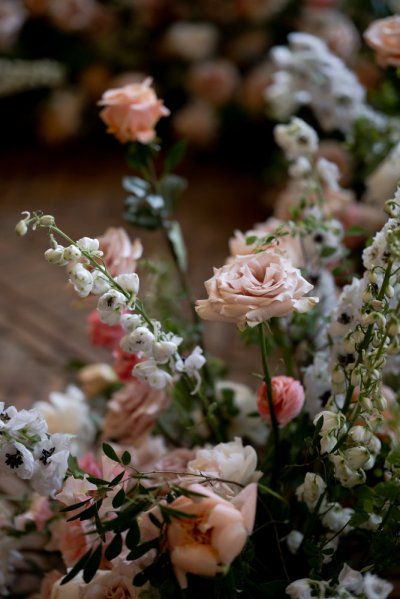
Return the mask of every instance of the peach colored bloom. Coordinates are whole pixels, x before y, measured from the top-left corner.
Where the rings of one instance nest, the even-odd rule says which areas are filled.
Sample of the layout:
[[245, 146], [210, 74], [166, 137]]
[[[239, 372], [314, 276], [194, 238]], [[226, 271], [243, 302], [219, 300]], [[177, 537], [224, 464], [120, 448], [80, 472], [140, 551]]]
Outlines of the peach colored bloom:
[[[283, 376], [276, 376], [271, 379], [272, 389], [272, 396], [275, 415], [278, 423], [280, 427], [284, 427], [299, 414], [303, 406], [305, 398], [304, 390], [300, 382], [291, 377]], [[258, 409], [261, 417], [269, 422], [271, 421], [266, 389], [266, 384], [263, 382], [258, 392]]]
[[138, 440], [152, 429], [158, 416], [168, 405], [169, 399], [163, 390], [153, 389], [146, 382], [139, 380], [135, 380], [113, 395], [112, 399], [108, 403], [103, 426], [103, 436], [107, 439], [112, 439], [124, 444], [137, 444]]
[[185, 513], [190, 517], [173, 518], [167, 529], [167, 542], [171, 560], [180, 588], [187, 588], [187, 573], [212, 577], [225, 570], [243, 549], [253, 528], [256, 509], [257, 487], [256, 483], [251, 483], [231, 502], [224, 500], [209, 489], [197, 484], [189, 485], [188, 490], [202, 494], [203, 498], [196, 497], [192, 498], [181, 496], [172, 503], [171, 507]]
[[216, 106], [220, 106], [229, 102], [232, 98], [238, 86], [239, 80], [239, 74], [235, 66], [231, 62], [221, 59], [219, 60], [207, 61], [194, 65], [189, 73], [189, 87], [193, 94]]
[[142, 256], [143, 248], [141, 242], [138, 238], [132, 243], [126, 231], [121, 227], [109, 227], [103, 235], [98, 238], [100, 250], [103, 251], [103, 258], [109, 271], [112, 276], [116, 276], [120, 274], [128, 274], [136, 271], [138, 259]]
[[87, 319], [89, 326], [89, 334], [92, 345], [105, 348], [111, 351], [115, 349], [119, 344], [119, 342], [125, 333], [124, 332], [120, 324], [110, 325], [101, 322], [98, 310], [96, 309], [90, 313]]
[[367, 44], [376, 51], [377, 62], [382, 66], [400, 66], [400, 15], [395, 15], [372, 22], [364, 33], [364, 38]]
[[278, 317], [288, 315], [294, 311], [303, 312], [307, 311], [317, 303], [318, 299], [304, 296], [314, 287], [302, 277], [299, 270], [293, 267], [289, 260], [270, 248], [262, 252], [245, 256], [236, 256], [232, 262], [218, 269], [214, 269], [214, 276], [204, 283], [208, 294], [208, 300], [198, 300], [196, 309], [200, 317], [206, 320], [212, 320], [236, 323], [242, 329], [247, 325], [254, 326], [273, 317]]
[[86, 366], [81, 369], [78, 374], [78, 380], [84, 392], [89, 399], [101, 393], [109, 388], [114, 383], [118, 380], [115, 372], [109, 364], [105, 363], [94, 363]]
[[[240, 231], [236, 230], [233, 237], [229, 240], [229, 247], [232, 256], [252, 254], [259, 247], [256, 243], [248, 245], [246, 239], [253, 236], [259, 237], [263, 237], [274, 232], [279, 227], [284, 225], [284, 221], [271, 217], [264, 223], [255, 224], [254, 229], [248, 231], [244, 234]], [[299, 267], [303, 265], [302, 250], [300, 240], [290, 235], [286, 235], [281, 237], [277, 238], [276, 242], [273, 242], [273, 247], [284, 254], [289, 259], [293, 266]], [[262, 249], [267, 249], [272, 246], [271, 244], [262, 246]]]
[[63, 560], [67, 567], [72, 567], [87, 551], [93, 542], [88, 532], [87, 521], [81, 522], [79, 519], [71, 521], [67, 522], [66, 519], [63, 523], [63, 527], [58, 532], [60, 536], [58, 539], [59, 549], [62, 555]]
[[107, 90], [103, 95], [98, 105], [105, 106], [99, 115], [108, 127], [107, 131], [113, 134], [122, 143], [138, 141], [144, 144], [151, 142], [155, 137], [155, 127], [160, 118], [170, 114], [169, 110], [163, 105], [163, 101], [158, 99], [154, 91], [151, 87], [152, 79], [148, 78], [141, 83], [133, 83], [120, 88]]

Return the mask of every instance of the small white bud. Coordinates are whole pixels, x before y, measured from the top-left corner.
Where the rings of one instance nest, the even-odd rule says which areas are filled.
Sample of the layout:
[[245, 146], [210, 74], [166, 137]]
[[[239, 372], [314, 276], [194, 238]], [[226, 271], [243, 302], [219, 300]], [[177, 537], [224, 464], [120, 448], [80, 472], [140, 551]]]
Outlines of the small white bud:
[[351, 375], [351, 385], [355, 387], [356, 387], [360, 384], [361, 380], [361, 378], [360, 374], [358, 370], [354, 370]]
[[120, 316], [120, 312], [126, 307], [127, 301], [123, 294], [113, 289], [111, 289], [100, 297], [98, 303], [98, 309], [101, 321], [107, 324], [116, 324], [119, 320]]
[[139, 290], [139, 276], [135, 273], [128, 274], [124, 274], [118, 275], [115, 279], [116, 283], [124, 290], [136, 296]]
[[288, 535], [286, 538], [287, 545], [289, 550], [293, 555], [296, 554], [303, 540], [304, 536], [300, 531], [296, 530], [292, 530]]
[[369, 279], [371, 283], [376, 284], [378, 281], [378, 277], [374, 269], [373, 271], [369, 273]]
[[393, 298], [395, 292], [393, 286], [389, 284], [386, 289], [385, 294], [388, 298]]
[[163, 370], [159, 369], [153, 360], [149, 359], [151, 360], [146, 360], [135, 365], [133, 372], [134, 376], [142, 380], [144, 380], [152, 387], [158, 389], [162, 389], [169, 385], [172, 380], [171, 375]]
[[361, 404], [364, 410], [368, 412], [372, 412], [373, 408], [373, 405], [371, 399], [367, 397], [362, 397], [360, 401], [361, 401]]
[[381, 396], [376, 399], [376, 405], [377, 409], [383, 412], [384, 411], [387, 409], [387, 401], [385, 397], [383, 396]]
[[17, 224], [15, 228], [15, 231], [17, 235], [22, 236], [26, 235], [27, 231], [28, 231], [28, 227], [26, 223], [26, 220], [20, 220]]
[[121, 315], [120, 323], [125, 332], [130, 333], [143, 324], [143, 320], [142, 317], [136, 314], [127, 313]]
[[64, 259], [64, 250], [63, 246], [59, 245], [55, 248], [50, 248], [46, 250], [44, 254], [45, 258], [49, 263], [54, 264], [61, 266], [63, 266], [67, 264], [67, 260]]
[[95, 239], [87, 237], [83, 237], [77, 241], [77, 244], [82, 251], [85, 251], [90, 253], [97, 252], [99, 248], [99, 243], [98, 239]]
[[365, 464], [368, 460], [370, 456], [369, 451], [364, 447], [359, 446], [357, 447], [353, 447], [346, 450], [343, 454], [347, 465], [353, 470], [357, 470], [364, 467]]
[[170, 341], [158, 341], [153, 344], [152, 352], [155, 360], [159, 363], [166, 363], [174, 354], [177, 351], [178, 347], [176, 344]]
[[341, 384], [345, 382], [345, 375], [342, 369], [338, 368], [334, 370], [332, 374], [332, 381], [336, 384]]
[[139, 326], [141, 327], [136, 328], [133, 332], [126, 336], [121, 340], [121, 346], [123, 350], [129, 353], [139, 353], [137, 352], [147, 353], [151, 350], [155, 338], [153, 333], [147, 328], [143, 326]]
[[349, 354], [353, 354], [355, 350], [355, 347], [356, 343], [353, 335], [350, 336], [345, 338], [343, 344], [345, 351]]
[[92, 293], [95, 295], [101, 295], [105, 293], [110, 290], [110, 284], [103, 274], [102, 273], [98, 271], [94, 271], [93, 276], [93, 284]]
[[399, 321], [396, 320], [392, 320], [389, 326], [388, 331], [389, 335], [393, 337], [399, 335], [400, 333], [400, 325]]
[[64, 251], [64, 255], [65, 259], [69, 261], [74, 260], [78, 260], [81, 256], [82, 255], [80, 249], [74, 245], [69, 245], [71, 246], [66, 247]]
[[50, 215], [42, 215], [44, 216], [40, 217], [39, 222], [40, 225], [45, 227], [48, 226], [52, 226], [56, 223], [55, 222], [54, 216]]

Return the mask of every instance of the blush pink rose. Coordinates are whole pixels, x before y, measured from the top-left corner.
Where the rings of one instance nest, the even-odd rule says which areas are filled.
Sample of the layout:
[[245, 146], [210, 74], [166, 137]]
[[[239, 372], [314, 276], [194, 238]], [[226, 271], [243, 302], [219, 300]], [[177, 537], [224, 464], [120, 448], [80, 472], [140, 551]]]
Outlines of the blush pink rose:
[[[304, 404], [305, 397], [304, 390], [300, 382], [291, 377], [283, 376], [276, 376], [271, 379], [272, 389], [272, 396], [275, 415], [279, 426], [284, 427], [293, 419], [298, 416]], [[271, 421], [269, 406], [267, 397], [266, 384], [263, 383], [258, 392], [257, 403], [260, 416], [265, 420], [269, 422]]]
[[218, 269], [214, 269], [214, 276], [204, 283], [208, 294], [208, 300], [198, 300], [196, 310], [202, 319], [236, 323], [241, 330], [247, 324], [252, 327], [273, 317], [279, 317], [287, 315], [294, 311], [303, 312], [307, 311], [317, 303], [318, 299], [304, 296], [314, 287], [301, 276], [299, 270], [293, 267], [290, 261], [272, 249], [268, 249], [262, 252], [245, 256], [236, 256], [232, 262]]
[[180, 588], [187, 588], [187, 573], [203, 576], [213, 577], [224, 571], [242, 551], [253, 528], [256, 510], [257, 488], [256, 483], [251, 483], [240, 492], [231, 503], [201, 485], [197, 484], [190, 485], [187, 489], [205, 496], [203, 498], [195, 497], [191, 498], [182, 496], [178, 498], [171, 504], [172, 508], [187, 514], [188, 518], [180, 517], [171, 519], [171, 523], [167, 527], [167, 542], [171, 560]]
[[166, 408], [169, 403], [169, 399], [163, 390], [155, 389], [149, 386], [146, 382], [139, 380], [134, 380], [119, 391], [114, 394], [108, 404], [103, 426], [103, 436], [107, 439], [112, 439], [124, 444], [137, 444], [138, 440], [152, 429], [159, 414]]
[[114, 361], [114, 369], [120, 381], [127, 382], [137, 379], [132, 375], [132, 371], [135, 365], [142, 361], [137, 355], [125, 352], [119, 347], [116, 347], [113, 353]]
[[400, 66], [400, 14], [377, 20], [371, 23], [364, 34], [364, 38], [367, 44], [376, 51], [377, 62], [382, 66]]
[[124, 332], [120, 324], [110, 325], [103, 323], [100, 318], [97, 308], [90, 313], [87, 320], [89, 325], [89, 334], [92, 345], [105, 348], [112, 351], [119, 345], [119, 342], [125, 333]]
[[170, 111], [163, 105], [163, 101], [158, 99], [154, 91], [151, 87], [152, 79], [148, 78], [141, 83], [133, 83], [120, 88], [107, 90], [103, 95], [98, 105], [105, 106], [99, 115], [108, 127], [107, 131], [112, 134], [122, 143], [138, 141], [144, 144], [151, 142], [156, 136], [155, 127], [160, 118], [169, 115]]
[[137, 265], [137, 260], [142, 256], [143, 248], [141, 242], [138, 238], [132, 243], [126, 231], [121, 227], [109, 227], [103, 235], [98, 238], [100, 250], [103, 251], [103, 258], [108, 270], [113, 277], [118, 275], [131, 273], [136, 271]]

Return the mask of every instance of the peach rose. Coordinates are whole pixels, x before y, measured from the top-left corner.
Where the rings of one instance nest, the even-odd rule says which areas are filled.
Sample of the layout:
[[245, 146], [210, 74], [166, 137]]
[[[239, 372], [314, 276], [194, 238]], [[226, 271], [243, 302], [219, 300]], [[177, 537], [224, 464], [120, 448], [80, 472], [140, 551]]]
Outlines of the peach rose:
[[146, 382], [139, 380], [135, 380], [124, 387], [119, 391], [113, 395], [112, 399], [108, 402], [107, 409], [103, 426], [103, 436], [107, 439], [113, 439], [124, 444], [136, 444], [139, 438], [143, 436], [153, 428], [155, 421], [162, 410], [166, 408], [169, 402], [169, 399], [163, 390], [153, 389]]
[[[232, 256], [253, 254], [258, 244], [246, 244], [246, 238], [254, 236], [259, 237], [263, 237], [273, 233], [276, 229], [285, 224], [281, 220], [271, 217], [264, 223], [260, 223], [255, 225], [253, 230], [248, 231], [244, 234], [240, 231], [236, 230], [233, 237], [229, 240], [229, 247]], [[283, 253], [289, 259], [293, 266], [299, 267], [303, 265], [302, 250], [300, 240], [290, 235], [286, 235], [278, 238], [274, 244], [277, 250]], [[272, 245], [264, 246], [263, 250]]]
[[163, 105], [163, 101], [158, 99], [154, 91], [151, 87], [152, 79], [148, 78], [141, 83], [133, 83], [117, 89], [111, 89], [105, 92], [98, 104], [105, 107], [99, 115], [108, 127], [107, 131], [112, 134], [122, 143], [138, 141], [146, 145], [153, 140], [156, 134], [154, 128], [161, 117], [170, 115], [170, 111]]
[[100, 251], [103, 251], [103, 258], [110, 273], [113, 276], [135, 272], [137, 267], [137, 260], [142, 256], [143, 248], [141, 242], [138, 238], [132, 243], [126, 231], [121, 227], [117, 228], [110, 226], [103, 235], [98, 238]]
[[171, 560], [180, 588], [187, 588], [187, 573], [212, 577], [225, 570], [243, 549], [253, 528], [256, 510], [257, 488], [256, 483], [251, 483], [231, 502], [223, 499], [209, 489], [197, 484], [190, 485], [187, 489], [204, 496], [203, 498], [195, 497], [191, 498], [182, 496], [178, 498], [171, 504], [172, 508], [189, 515], [188, 519], [182, 517], [173, 518], [167, 529], [167, 542]]
[[[284, 427], [299, 414], [303, 406], [305, 398], [304, 390], [300, 382], [291, 377], [283, 376], [276, 376], [271, 379], [272, 391], [272, 396], [275, 415], [278, 423], [280, 427]], [[262, 383], [258, 393], [258, 397], [257, 402], [260, 415], [264, 420], [271, 421], [270, 413], [266, 389], [266, 384]]]
[[372, 22], [364, 33], [364, 38], [367, 44], [376, 51], [377, 62], [382, 66], [400, 66], [400, 15], [395, 15]]
[[303, 297], [314, 287], [301, 276], [299, 270], [293, 267], [290, 261], [272, 249], [268, 249], [262, 252], [245, 256], [236, 256], [232, 262], [218, 269], [214, 269], [214, 276], [204, 284], [208, 293], [208, 300], [198, 300], [196, 309], [200, 317], [206, 320], [212, 320], [236, 323], [240, 329], [244, 329], [246, 324], [253, 327], [273, 317], [279, 317], [287, 315], [294, 311], [303, 312], [307, 311], [317, 303], [318, 299], [311, 297]]

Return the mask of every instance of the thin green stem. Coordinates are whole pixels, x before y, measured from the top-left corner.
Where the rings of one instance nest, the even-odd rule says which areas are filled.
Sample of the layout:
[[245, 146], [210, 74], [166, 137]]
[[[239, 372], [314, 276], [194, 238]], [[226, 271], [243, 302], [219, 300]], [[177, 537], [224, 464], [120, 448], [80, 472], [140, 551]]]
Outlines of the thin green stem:
[[274, 408], [273, 400], [272, 383], [268, 366], [266, 342], [264, 323], [260, 323], [258, 326], [259, 337], [264, 375], [264, 380], [266, 388], [266, 393], [268, 404], [271, 421], [272, 431], [274, 443], [275, 453], [273, 476], [273, 480], [276, 480], [279, 470], [279, 464], [280, 460], [279, 451], [279, 427]]

